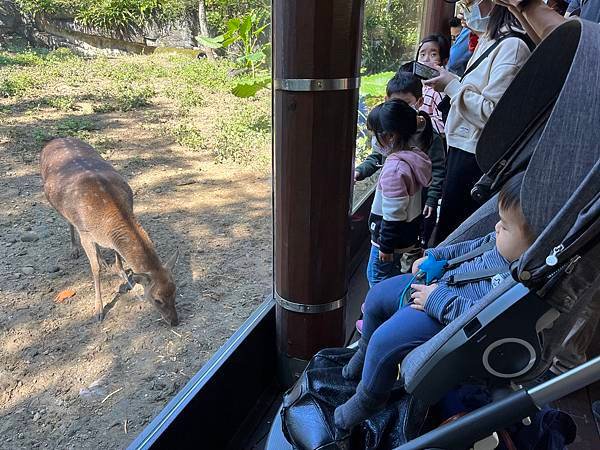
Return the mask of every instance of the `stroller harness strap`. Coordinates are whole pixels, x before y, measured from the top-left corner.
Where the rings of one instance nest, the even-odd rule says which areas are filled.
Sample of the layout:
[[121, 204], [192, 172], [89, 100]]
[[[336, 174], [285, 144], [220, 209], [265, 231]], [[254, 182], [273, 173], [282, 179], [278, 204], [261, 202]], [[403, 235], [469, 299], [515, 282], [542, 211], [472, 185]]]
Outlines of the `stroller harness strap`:
[[445, 267], [445, 270], [453, 269], [454, 268], [465, 262], [475, 258], [492, 249], [496, 246], [495, 241], [489, 241], [474, 249], [458, 257], [448, 260]]
[[461, 274], [455, 274], [450, 276], [447, 281], [447, 285], [453, 286], [470, 282], [478, 281], [493, 277], [498, 274], [503, 273], [509, 272], [509, 265], [504, 265], [502, 266], [494, 267]]

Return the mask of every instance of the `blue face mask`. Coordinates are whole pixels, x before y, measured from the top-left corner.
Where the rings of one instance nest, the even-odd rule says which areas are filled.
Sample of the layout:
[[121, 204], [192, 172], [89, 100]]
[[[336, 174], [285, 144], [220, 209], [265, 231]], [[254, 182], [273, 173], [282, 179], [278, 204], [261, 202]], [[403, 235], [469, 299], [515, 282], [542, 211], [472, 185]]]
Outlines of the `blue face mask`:
[[478, 4], [471, 7], [469, 11], [465, 10], [463, 14], [468, 27], [477, 32], [483, 33], [487, 31], [487, 27], [490, 19], [489, 15], [485, 17], [481, 17], [481, 13], [480, 8]]

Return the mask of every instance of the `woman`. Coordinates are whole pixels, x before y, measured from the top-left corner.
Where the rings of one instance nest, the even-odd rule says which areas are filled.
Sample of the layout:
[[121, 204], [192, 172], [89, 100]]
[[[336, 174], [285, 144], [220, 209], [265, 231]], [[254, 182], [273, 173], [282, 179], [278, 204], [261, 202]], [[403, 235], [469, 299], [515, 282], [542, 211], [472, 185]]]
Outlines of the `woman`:
[[531, 51], [525, 41], [526, 37], [517, 20], [506, 7], [494, 3], [490, 0], [466, 0], [461, 3], [467, 26], [481, 38], [462, 79], [441, 67], [436, 67], [440, 72], [440, 76], [423, 82], [437, 91], [446, 93], [450, 99], [450, 108], [445, 128], [448, 147], [447, 171], [438, 226], [436, 243], [441, 242], [480, 206], [471, 198], [470, 191], [482, 175], [475, 158], [475, 151], [480, 134], [497, 103], [529, 56]]

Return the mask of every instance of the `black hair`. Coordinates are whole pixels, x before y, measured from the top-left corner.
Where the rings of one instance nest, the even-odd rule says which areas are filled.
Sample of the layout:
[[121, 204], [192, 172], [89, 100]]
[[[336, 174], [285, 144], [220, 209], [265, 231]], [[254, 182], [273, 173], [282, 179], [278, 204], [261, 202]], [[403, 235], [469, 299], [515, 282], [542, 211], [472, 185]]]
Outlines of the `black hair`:
[[446, 37], [439, 33], [435, 33], [427, 36], [421, 40], [418, 47], [415, 59], [418, 60], [418, 56], [420, 51], [422, 47], [425, 43], [431, 42], [435, 43], [438, 47], [442, 64], [449, 58], [450, 46], [450, 42]]
[[[376, 106], [369, 114], [367, 118], [367, 126], [369, 130], [373, 132], [380, 145], [383, 145], [379, 136], [385, 133], [390, 133], [396, 135], [400, 138], [402, 145], [407, 146], [411, 140], [418, 134], [418, 139], [421, 144], [421, 149], [427, 151], [433, 139], [433, 129], [431, 120], [428, 114], [420, 111], [416, 111], [409, 105], [405, 102], [399, 99], [392, 99]], [[419, 116], [424, 122], [423, 130], [419, 130], [418, 123]]]
[[417, 99], [422, 98], [422, 83], [420, 79], [412, 73], [412, 67], [410, 72], [400, 70], [387, 82], [386, 93], [387, 97], [389, 98], [396, 93], [410, 93]]
[[525, 228], [526, 235], [533, 240], [534, 236], [526, 218], [523, 213], [521, 206], [520, 194], [522, 183], [524, 176], [524, 171], [511, 178], [502, 186], [498, 196], [498, 203], [499, 209], [517, 211], [522, 216], [523, 222], [521, 225]]
[[523, 174], [519, 174], [509, 179], [501, 188], [498, 199], [498, 203], [501, 208], [506, 209], [512, 209], [520, 207], [520, 192], [523, 178]]
[[486, 35], [491, 39], [497, 39], [512, 32], [518, 32], [522, 31], [521, 26], [516, 17], [505, 7], [496, 3], [495, 3], [490, 13], [490, 17], [486, 32]]
[[408, 61], [410, 62], [403, 63], [398, 69], [397, 73], [400, 72], [408, 72], [413, 73], [413, 71], [414, 61]]
[[449, 20], [449, 26], [450, 28], [457, 27], [462, 27], [462, 21], [458, 17], [454, 17]]

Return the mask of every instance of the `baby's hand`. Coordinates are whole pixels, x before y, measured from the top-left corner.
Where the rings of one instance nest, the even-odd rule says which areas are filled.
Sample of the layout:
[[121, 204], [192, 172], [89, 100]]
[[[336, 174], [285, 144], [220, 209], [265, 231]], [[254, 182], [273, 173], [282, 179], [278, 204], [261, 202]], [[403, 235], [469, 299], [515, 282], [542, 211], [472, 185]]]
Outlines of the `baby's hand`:
[[411, 287], [415, 291], [410, 295], [413, 301], [410, 305], [412, 308], [423, 311], [427, 300], [430, 294], [438, 287], [438, 283], [433, 283], [435, 284], [428, 285], [412, 284]]

